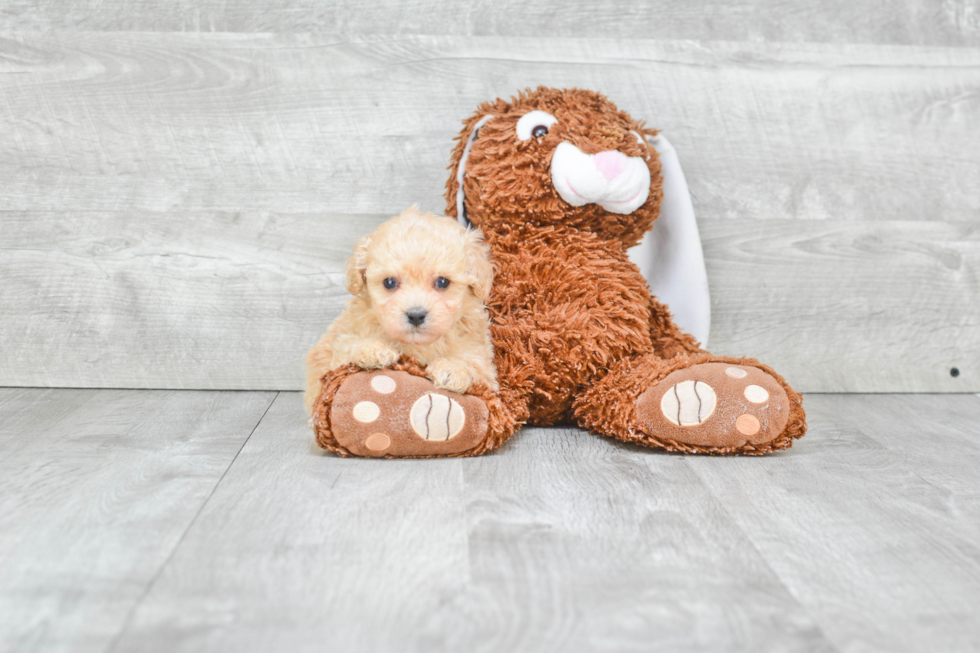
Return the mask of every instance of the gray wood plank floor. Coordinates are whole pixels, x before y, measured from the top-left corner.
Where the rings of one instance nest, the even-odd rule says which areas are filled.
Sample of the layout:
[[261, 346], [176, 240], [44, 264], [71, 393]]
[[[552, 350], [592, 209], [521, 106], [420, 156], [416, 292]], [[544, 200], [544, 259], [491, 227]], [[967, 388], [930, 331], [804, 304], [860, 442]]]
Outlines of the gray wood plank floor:
[[973, 616], [980, 597], [979, 396], [808, 395], [811, 434], [787, 452], [761, 459], [689, 457], [650, 452], [569, 429], [526, 429], [495, 455], [467, 460], [405, 461], [343, 460], [314, 449], [297, 393], [259, 393], [0, 389], [0, 651], [647, 651], [965, 651], [980, 648], [980, 628]]
[[276, 393], [175, 392], [1, 389], [0, 394], [0, 651], [104, 651], [121, 629], [136, 602], [163, 567], [194, 518], [271, 403]]

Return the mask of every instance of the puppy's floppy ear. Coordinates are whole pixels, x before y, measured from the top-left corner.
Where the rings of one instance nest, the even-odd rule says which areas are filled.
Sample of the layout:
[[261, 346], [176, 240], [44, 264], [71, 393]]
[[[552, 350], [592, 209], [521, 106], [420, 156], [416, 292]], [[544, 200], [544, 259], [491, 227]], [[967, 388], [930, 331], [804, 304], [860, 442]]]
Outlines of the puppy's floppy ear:
[[482, 233], [475, 229], [467, 229], [465, 236], [464, 249], [466, 274], [468, 278], [467, 282], [476, 297], [482, 301], [486, 301], [490, 294], [493, 278], [493, 269], [489, 259], [489, 249], [482, 239]]
[[352, 255], [346, 262], [347, 290], [353, 295], [358, 295], [364, 288], [366, 281], [365, 274], [367, 266], [367, 261], [368, 251], [370, 244], [370, 236], [365, 236], [358, 240]]

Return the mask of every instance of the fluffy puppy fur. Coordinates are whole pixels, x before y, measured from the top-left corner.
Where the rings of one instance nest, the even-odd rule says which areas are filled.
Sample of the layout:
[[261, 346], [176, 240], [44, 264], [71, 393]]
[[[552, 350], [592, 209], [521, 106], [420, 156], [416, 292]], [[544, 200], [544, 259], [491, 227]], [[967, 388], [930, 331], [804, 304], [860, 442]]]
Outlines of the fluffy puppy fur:
[[379, 226], [374, 232], [359, 240], [347, 265], [347, 289], [353, 296], [346, 308], [307, 355], [307, 378], [305, 404], [308, 414], [320, 391], [321, 378], [328, 372], [352, 363], [362, 368], [381, 368], [391, 366], [403, 356], [416, 358], [436, 387], [463, 393], [475, 382], [497, 391], [496, 376], [485, 301], [490, 292], [493, 272], [480, 231], [464, 228], [453, 219], [422, 212], [415, 206]]

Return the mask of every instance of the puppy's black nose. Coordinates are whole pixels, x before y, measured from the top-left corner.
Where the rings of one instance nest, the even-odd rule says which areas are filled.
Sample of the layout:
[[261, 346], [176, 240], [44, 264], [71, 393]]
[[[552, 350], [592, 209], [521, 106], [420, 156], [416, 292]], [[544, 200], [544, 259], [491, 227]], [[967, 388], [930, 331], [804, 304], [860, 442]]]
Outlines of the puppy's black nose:
[[414, 326], [420, 326], [426, 320], [427, 312], [424, 308], [417, 308], [408, 309], [405, 314], [409, 322]]

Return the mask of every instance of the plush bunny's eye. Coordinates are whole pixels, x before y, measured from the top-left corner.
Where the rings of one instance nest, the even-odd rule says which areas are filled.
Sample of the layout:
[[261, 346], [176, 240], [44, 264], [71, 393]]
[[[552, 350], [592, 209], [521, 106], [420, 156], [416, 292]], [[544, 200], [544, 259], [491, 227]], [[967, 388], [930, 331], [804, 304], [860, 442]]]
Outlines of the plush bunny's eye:
[[546, 112], [538, 110], [534, 110], [522, 116], [518, 121], [516, 127], [516, 131], [519, 139], [523, 141], [528, 140], [532, 137], [539, 138], [548, 134], [549, 128], [557, 122], [556, 118]]

